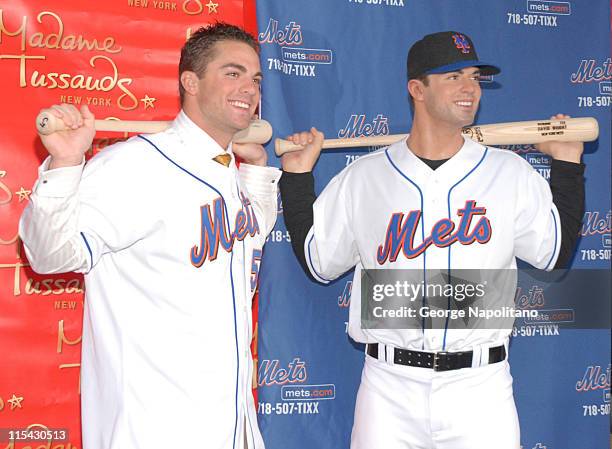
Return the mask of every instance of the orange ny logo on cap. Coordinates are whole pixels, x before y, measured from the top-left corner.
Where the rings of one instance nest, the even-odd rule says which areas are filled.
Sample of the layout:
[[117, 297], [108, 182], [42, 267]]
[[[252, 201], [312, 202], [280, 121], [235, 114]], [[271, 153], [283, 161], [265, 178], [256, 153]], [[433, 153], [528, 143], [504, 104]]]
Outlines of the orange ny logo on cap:
[[457, 49], [461, 50], [464, 54], [470, 53], [471, 47], [470, 43], [466, 37], [464, 35], [460, 34], [454, 34], [452, 35], [454, 42], [454, 43]]

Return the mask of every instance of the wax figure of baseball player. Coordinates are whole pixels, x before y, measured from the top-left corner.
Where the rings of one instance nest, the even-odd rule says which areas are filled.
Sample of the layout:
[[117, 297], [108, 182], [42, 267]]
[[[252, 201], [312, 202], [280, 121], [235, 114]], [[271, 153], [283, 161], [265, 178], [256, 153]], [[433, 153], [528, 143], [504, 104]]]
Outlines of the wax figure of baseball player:
[[[251, 307], [264, 240], [275, 223], [279, 169], [266, 167], [266, 152], [260, 145], [231, 145], [232, 135], [248, 126], [260, 99], [261, 72], [256, 39], [238, 27], [221, 23], [196, 31], [182, 49], [179, 70], [182, 109], [167, 132], [137, 137], [105, 149], [85, 165], [83, 155], [94, 137], [93, 115], [88, 109], [56, 104], [49, 109], [71, 129], [40, 138], [50, 154], [41, 167], [31, 200], [20, 221], [20, 233], [33, 269], [40, 273], [75, 272], [85, 273], [86, 290], [81, 369], [83, 444], [86, 449], [184, 448], [203, 447], [208, 449], [263, 448], [252, 398]], [[236, 153], [244, 159], [238, 171], [233, 159]]]
[[458, 32], [443, 32], [425, 36], [411, 47], [407, 59], [408, 89], [414, 103], [413, 125], [408, 138], [379, 151], [360, 158], [334, 177], [315, 201], [312, 170], [319, 155], [323, 136], [315, 128], [289, 137], [304, 149], [283, 155], [280, 186], [286, 222], [298, 260], [313, 279], [326, 284], [355, 266], [349, 317], [349, 334], [355, 341], [367, 343], [364, 368], [357, 398], [351, 449], [460, 449], [519, 448], [519, 429], [507, 357], [509, 329], [454, 330], [449, 328], [431, 329], [362, 329], [360, 318], [360, 274], [363, 269], [387, 268], [442, 269], [474, 268], [483, 269], [515, 269], [517, 257], [543, 270], [565, 265], [571, 257], [584, 209], [582, 143], [548, 142], [538, 148], [553, 157], [550, 185], [521, 157], [509, 151], [483, 146], [463, 137], [460, 128], [472, 124], [482, 95], [478, 76], [499, 73], [499, 68], [479, 60], [470, 37]]

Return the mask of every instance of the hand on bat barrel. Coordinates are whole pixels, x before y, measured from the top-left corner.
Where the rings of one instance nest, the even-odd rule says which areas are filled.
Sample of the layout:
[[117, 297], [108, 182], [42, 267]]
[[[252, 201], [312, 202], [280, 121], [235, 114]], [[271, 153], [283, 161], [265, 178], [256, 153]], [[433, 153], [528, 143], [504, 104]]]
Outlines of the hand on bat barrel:
[[[550, 156], [554, 159], [559, 160], [576, 163], [580, 163], [581, 158], [584, 148], [584, 143], [574, 141], [570, 142], [554, 141], [547, 141], [535, 145], [536, 149], [542, 153]], [[551, 117], [551, 120], [561, 120], [568, 119], [571, 117], [563, 114], [558, 114]]]

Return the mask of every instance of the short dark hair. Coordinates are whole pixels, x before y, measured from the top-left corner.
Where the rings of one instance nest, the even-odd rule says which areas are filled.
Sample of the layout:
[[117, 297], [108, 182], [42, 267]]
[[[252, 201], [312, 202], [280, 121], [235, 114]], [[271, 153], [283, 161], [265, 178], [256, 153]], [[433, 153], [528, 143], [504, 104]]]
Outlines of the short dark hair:
[[[423, 82], [424, 86], [428, 86], [429, 82], [428, 75], [426, 74], [422, 74], [413, 79]], [[408, 92], [411, 110], [414, 114], [414, 100], [410, 92]]]
[[185, 91], [180, 81], [181, 74], [185, 71], [193, 71], [200, 79], [203, 75], [210, 60], [215, 56], [215, 51], [214, 47], [216, 43], [224, 41], [233, 41], [242, 42], [250, 46], [259, 54], [259, 44], [253, 36], [240, 27], [222, 22], [218, 22], [205, 27], [201, 27], [191, 35], [181, 50], [179, 66], [179, 90], [181, 105], [184, 99]]

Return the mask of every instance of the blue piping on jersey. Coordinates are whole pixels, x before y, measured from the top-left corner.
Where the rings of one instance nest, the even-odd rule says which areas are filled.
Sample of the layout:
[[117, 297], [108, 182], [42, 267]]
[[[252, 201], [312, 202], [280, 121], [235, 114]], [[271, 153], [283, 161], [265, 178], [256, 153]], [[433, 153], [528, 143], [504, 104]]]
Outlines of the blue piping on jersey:
[[327, 283], [331, 282], [331, 280], [327, 279], [318, 273], [314, 267], [312, 260], [310, 249], [310, 245], [314, 237], [314, 232], [307, 245], [308, 253], [309, 266], [311, 269], [312, 274], [319, 278], [323, 281]]
[[90, 271], [93, 267], [93, 256], [91, 248], [83, 232], [80, 232], [80, 234], [84, 241], [89, 253], [90, 257]]
[[[248, 406], [247, 409], [244, 409], [245, 416], [245, 420], [249, 423], [249, 429], [251, 433], [251, 439], [253, 442], [253, 447], [255, 446], [252, 425], [250, 417], [248, 411]], [[246, 239], [243, 239], [242, 242], [243, 261], [246, 261]], [[241, 193], [238, 184], [236, 184], [236, 191], [239, 198]], [[244, 213], [244, 206], [241, 200], [241, 209]], [[244, 384], [245, 391], [248, 391], [249, 386]], [[237, 403], [237, 397], [238, 391], [236, 388], [236, 405]], [[246, 378], [244, 382], [248, 382], [250, 379]], [[234, 328], [237, 329], [237, 324]], [[246, 427], [244, 432], [246, 433]], [[236, 435], [236, 428], [235, 433]], [[250, 284], [249, 287], [250, 290]], [[246, 434], [245, 438], [246, 440]], [[235, 439], [235, 434], [234, 437]]]
[[[418, 191], [420, 195], [421, 207], [421, 225], [422, 241], [425, 241], [424, 230], [425, 215], [424, 212], [424, 201], [423, 194], [419, 186], [400, 170], [392, 160], [389, 153], [388, 149], [386, 149], [385, 154], [388, 160], [394, 169], [403, 177], [413, 185], [415, 186]], [[423, 254], [423, 272], [424, 292], [422, 302], [423, 308], [426, 304], [427, 300], [426, 293], [427, 289], [426, 276], [426, 250]], [[425, 319], [423, 316], [422, 321], [422, 330], [423, 336], [422, 349], [424, 349], [424, 341]]]
[[[488, 153], [488, 147], [485, 147], [485, 150], [481, 158], [477, 164], [461, 179], [449, 189], [447, 197], [448, 215], [449, 221], [451, 218], [450, 199], [452, 190], [470, 176], [481, 164], [485, 158]], [[446, 341], [449, 319], [449, 314], [447, 314], [445, 325], [443, 340], [442, 351], [445, 351], [446, 346]], [[451, 278], [450, 274], [451, 272], [451, 249], [452, 245], [449, 245], [448, 250], [448, 271], [447, 273], [449, 281]], [[447, 310], [451, 309], [450, 308], [450, 296], [447, 303]]]
[[[236, 448], [236, 442], [235, 442], [237, 430], [238, 422], [238, 392], [239, 384], [238, 386], [240, 368], [239, 355], [238, 345], [237, 328], [236, 309], [235, 296], [233, 274], [233, 257], [234, 253], [232, 250], [230, 258], [230, 276], [232, 291], [233, 306], [234, 318], [234, 327], [236, 355], [237, 370], [236, 374], [235, 395], [235, 421], [233, 441], [233, 447]], [[229, 225], [229, 219], [228, 221], [228, 227]]]
[[558, 236], [557, 229], [557, 223], [555, 215], [552, 209], [551, 212], [553, 218], [555, 233], [555, 239], [554, 241], [553, 252], [549, 261], [544, 269], [547, 270], [552, 262], [554, 257], [557, 252], [557, 234]]
[[[235, 420], [233, 442], [233, 448], [237, 447], [235, 442], [238, 423], [238, 384], [240, 369], [239, 351], [238, 346], [237, 330], [236, 305], [233, 276], [233, 250], [230, 254], [230, 276], [232, 291], [232, 295], [234, 314], [234, 331], [235, 337], [236, 359], [237, 366], [236, 371], [235, 404]], [[162, 151], [152, 142], [142, 135], [138, 135], [138, 137], [149, 143], [154, 148], [168, 161], [182, 171], [208, 187], [219, 195], [223, 201], [225, 217], [228, 227], [230, 222], [227, 207], [227, 205], [223, 196], [215, 187], [196, 176], [175, 162]], [[228, 233], [231, 234], [231, 229], [228, 229]]]

